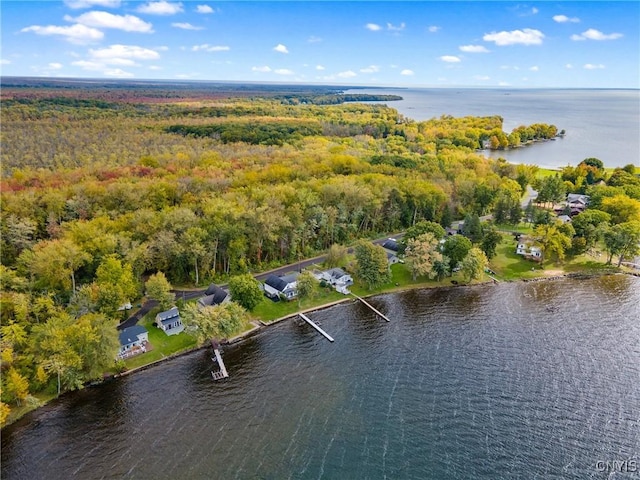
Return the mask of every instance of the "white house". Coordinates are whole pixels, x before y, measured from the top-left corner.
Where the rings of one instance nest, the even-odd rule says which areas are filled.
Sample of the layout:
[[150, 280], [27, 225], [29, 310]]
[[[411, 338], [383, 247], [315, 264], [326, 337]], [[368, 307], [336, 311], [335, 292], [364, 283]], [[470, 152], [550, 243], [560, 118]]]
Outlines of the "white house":
[[516, 250], [516, 254], [521, 255], [528, 259], [532, 259], [538, 261], [542, 260], [542, 252], [540, 248], [536, 246], [530, 245], [526, 243], [518, 243]]
[[275, 275], [271, 275], [264, 281], [264, 294], [270, 298], [277, 298], [282, 296], [288, 300], [294, 299], [297, 295], [297, 280], [298, 273], [294, 271], [294, 273], [279, 277]]
[[178, 308], [174, 306], [174, 307], [167, 311], [158, 313], [155, 320], [156, 325], [164, 331], [168, 335], [173, 335], [181, 333], [184, 329], [179, 313]]
[[119, 335], [120, 349], [118, 354], [118, 358], [123, 359], [142, 353], [146, 352], [146, 348], [148, 343], [148, 332], [143, 326], [136, 325], [123, 329]]
[[348, 289], [349, 286], [353, 285], [353, 278], [343, 270], [340, 268], [332, 268], [315, 275], [318, 280], [323, 280], [333, 286], [340, 293], [346, 294], [350, 293]]

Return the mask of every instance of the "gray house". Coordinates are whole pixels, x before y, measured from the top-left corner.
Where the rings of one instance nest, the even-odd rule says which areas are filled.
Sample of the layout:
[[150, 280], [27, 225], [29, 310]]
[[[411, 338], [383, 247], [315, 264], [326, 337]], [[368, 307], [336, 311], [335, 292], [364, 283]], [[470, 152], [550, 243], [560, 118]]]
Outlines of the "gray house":
[[179, 313], [178, 308], [174, 306], [174, 307], [167, 311], [161, 312], [156, 315], [155, 324], [160, 328], [168, 335], [173, 335], [181, 333], [184, 329]]
[[118, 358], [123, 359], [142, 353], [146, 352], [146, 348], [148, 343], [148, 331], [143, 327], [135, 324], [134, 326], [128, 327], [121, 331], [119, 335], [120, 349], [118, 354]]
[[229, 297], [226, 291], [214, 284], [211, 284], [207, 289], [204, 294], [197, 302], [200, 307], [220, 305], [226, 301], [228, 301]]
[[265, 295], [271, 298], [277, 298], [282, 296], [288, 300], [294, 299], [297, 295], [297, 280], [298, 273], [294, 271], [294, 273], [279, 277], [275, 275], [271, 275], [264, 281], [264, 287]]

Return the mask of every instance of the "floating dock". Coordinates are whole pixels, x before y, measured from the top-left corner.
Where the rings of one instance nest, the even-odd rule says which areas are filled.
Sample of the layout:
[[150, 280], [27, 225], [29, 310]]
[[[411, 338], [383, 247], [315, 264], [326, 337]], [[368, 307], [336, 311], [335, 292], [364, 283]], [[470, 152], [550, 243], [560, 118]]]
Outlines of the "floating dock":
[[331, 342], [334, 342], [334, 339], [329, 335], [322, 329], [305, 315], [302, 313], [298, 313], [299, 316], [310, 325], [314, 328], [326, 338]]
[[217, 362], [221, 370], [214, 372], [213, 370], [211, 373], [214, 380], [218, 380], [230, 377], [223, 362], [217, 343], [212, 340], [212, 345], [214, 349], [215, 358], [212, 358], [212, 361]]
[[362, 298], [352, 293], [351, 293], [353, 296], [359, 300], [373, 311], [382, 318], [388, 322], [390, 322], [390, 321], [386, 316], [376, 309]]

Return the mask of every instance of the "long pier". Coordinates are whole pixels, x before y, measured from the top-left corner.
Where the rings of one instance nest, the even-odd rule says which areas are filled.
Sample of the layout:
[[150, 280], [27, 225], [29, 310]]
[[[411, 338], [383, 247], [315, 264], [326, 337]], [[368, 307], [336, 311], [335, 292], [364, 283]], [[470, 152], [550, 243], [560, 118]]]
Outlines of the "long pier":
[[316, 324], [305, 315], [302, 313], [298, 313], [299, 316], [310, 325], [314, 328], [326, 338], [331, 342], [334, 342], [334, 339]]
[[215, 359], [212, 358], [212, 360], [217, 362], [221, 370], [216, 372], [212, 371], [211, 373], [214, 380], [218, 380], [230, 377], [227, 371], [223, 361], [219, 350], [216, 345], [212, 340], [212, 345], [214, 348]]
[[362, 298], [352, 293], [353, 296], [359, 300], [373, 311], [382, 318], [388, 322], [390, 322], [390, 320], [383, 314], [366, 301]]

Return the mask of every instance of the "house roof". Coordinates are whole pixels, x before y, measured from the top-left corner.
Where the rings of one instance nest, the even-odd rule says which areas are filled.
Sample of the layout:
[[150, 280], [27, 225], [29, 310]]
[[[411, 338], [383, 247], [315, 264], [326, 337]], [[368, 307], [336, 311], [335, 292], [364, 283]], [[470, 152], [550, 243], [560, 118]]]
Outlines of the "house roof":
[[383, 248], [397, 252], [399, 250], [399, 246], [396, 240], [394, 239], [388, 238], [382, 245]]
[[265, 280], [265, 284], [266, 284], [281, 292], [285, 290], [286, 286], [290, 283], [295, 282], [298, 275], [298, 273], [294, 273], [279, 277], [272, 274]]
[[210, 284], [205, 293], [205, 295], [198, 300], [198, 303], [204, 305], [219, 305], [225, 300], [227, 296], [227, 292], [221, 288], [214, 284]]
[[156, 317], [158, 319], [163, 323], [167, 322], [174, 318], [178, 317], [179, 319], [179, 313], [178, 308], [174, 306], [170, 310], [158, 313]]
[[120, 332], [119, 337], [120, 345], [123, 346], [131, 344], [138, 341], [138, 335], [148, 332], [143, 326], [136, 325], [126, 328]]
[[567, 202], [570, 203], [581, 203], [586, 204], [588, 203], [590, 198], [588, 195], [579, 194], [575, 194], [569, 193], [571, 194], [567, 194]]
[[327, 272], [332, 278], [337, 279], [338, 279], [348, 274], [342, 269], [340, 268], [333, 268], [329, 270], [327, 270]]

